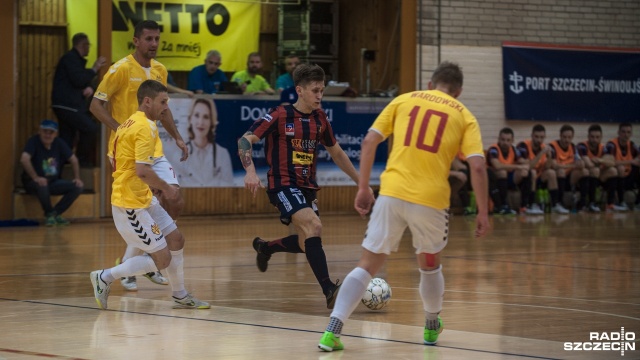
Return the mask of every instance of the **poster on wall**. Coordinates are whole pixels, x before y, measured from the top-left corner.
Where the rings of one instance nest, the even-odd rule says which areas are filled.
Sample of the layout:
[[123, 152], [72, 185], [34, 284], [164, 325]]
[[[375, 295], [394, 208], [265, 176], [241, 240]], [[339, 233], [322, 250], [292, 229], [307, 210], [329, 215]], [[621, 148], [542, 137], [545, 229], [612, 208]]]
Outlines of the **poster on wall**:
[[640, 49], [601, 48], [597, 47], [569, 46], [512, 42], [503, 42], [502, 47], [505, 115], [508, 120], [560, 121], [567, 122], [640, 122]]
[[[180, 162], [181, 151], [160, 123], [158, 127], [165, 155], [172, 165], [182, 187], [244, 187], [245, 171], [237, 155], [237, 141], [246, 132], [253, 122], [261, 118], [271, 108], [278, 104], [277, 100], [257, 99], [214, 99], [210, 96], [200, 96], [193, 98], [172, 98], [169, 103], [177, 128], [189, 149], [190, 155], [186, 162]], [[369, 128], [386, 103], [379, 100], [375, 102], [365, 102], [351, 103], [343, 101], [323, 102], [323, 107], [331, 123], [337, 141], [357, 168], [360, 158], [360, 146]], [[356, 185], [353, 181], [334, 164], [325, 148], [320, 145], [317, 151], [317, 181], [320, 186], [329, 186]], [[264, 140], [253, 145], [253, 160], [262, 183], [266, 185], [268, 168], [265, 157]], [[387, 154], [387, 146], [385, 141], [378, 148], [371, 177], [371, 185], [378, 185], [380, 176], [385, 166]]]
[[[259, 2], [216, 1], [204, 0], [174, 0], [150, 1], [112, 0], [112, 62], [116, 62], [134, 51], [133, 36], [135, 24], [143, 20], [153, 20], [159, 23], [161, 28], [161, 36], [156, 58], [170, 70], [189, 71], [194, 67], [203, 64], [208, 50], [218, 50], [222, 55], [222, 71], [234, 71], [246, 69], [246, 55], [259, 49], [259, 38], [261, 6]], [[97, 7], [95, 1], [79, 0], [66, 0], [69, 21], [70, 37], [76, 32], [86, 32], [92, 42], [97, 43]], [[97, 56], [93, 53], [90, 60]]]

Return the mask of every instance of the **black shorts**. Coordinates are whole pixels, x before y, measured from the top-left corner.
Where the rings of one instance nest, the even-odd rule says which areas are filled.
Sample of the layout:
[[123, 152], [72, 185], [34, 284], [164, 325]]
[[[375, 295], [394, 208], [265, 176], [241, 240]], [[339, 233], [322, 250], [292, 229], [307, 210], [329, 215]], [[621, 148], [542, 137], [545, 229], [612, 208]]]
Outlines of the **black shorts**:
[[280, 212], [280, 221], [285, 225], [289, 225], [291, 222], [291, 217], [300, 210], [306, 208], [311, 208], [319, 217], [319, 212], [317, 206], [317, 201], [316, 194], [317, 190], [304, 188], [292, 187], [285, 187], [266, 191], [270, 201]]

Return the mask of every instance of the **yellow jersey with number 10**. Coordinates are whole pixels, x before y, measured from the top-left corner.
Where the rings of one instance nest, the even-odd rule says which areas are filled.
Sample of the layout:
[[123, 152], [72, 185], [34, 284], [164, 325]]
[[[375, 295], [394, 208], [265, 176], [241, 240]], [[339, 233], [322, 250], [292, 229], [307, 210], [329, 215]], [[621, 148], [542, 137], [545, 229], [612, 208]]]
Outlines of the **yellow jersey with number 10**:
[[378, 132], [385, 138], [394, 135], [392, 148], [384, 171], [381, 176], [380, 194], [397, 198], [410, 202], [438, 209], [445, 209], [449, 207], [450, 189], [448, 178], [451, 163], [459, 151], [467, 158], [471, 156], [484, 156], [480, 130], [477, 120], [463, 104], [446, 93], [436, 90], [428, 91], [417, 91], [401, 95], [388, 104], [375, 121], [370, 130]]
[[144, 112], [138, 111], [120, 126], [115, 134], [113, 157], [114, 161], [113, 182], [111, 200], [112, 205], [124, 208], [132, 208], [136, 209], [149, 207], [152, 199], [152, 194], [148, 185], [139, 178], [136, 173], [136, 163], [152, 165], [154, 160], [155, 142], [159, 135], [155, 122], [148, 119]]
[[[137, 94], [139, 87], [143, 81], [150, 79], [158, 81], [167, 86], [168, 73], [164, 65], [154, 59], [151, 60], [151, 66], [148, 68], [143, 68], [134, 58], [131, 54], [112, 65], [107, 72], [95, 92], [94, 97], [103, 101], [107, 101], [113, 118], [121, 124], [137, 111], [138, 107]], [[115, 132], [111, 131], [109, 141], [108, 156], [113, 158], [113, 144]], [[155, 157], [159, 157], [163, 155], [161, 143], [160, 139], [157, 139]]]

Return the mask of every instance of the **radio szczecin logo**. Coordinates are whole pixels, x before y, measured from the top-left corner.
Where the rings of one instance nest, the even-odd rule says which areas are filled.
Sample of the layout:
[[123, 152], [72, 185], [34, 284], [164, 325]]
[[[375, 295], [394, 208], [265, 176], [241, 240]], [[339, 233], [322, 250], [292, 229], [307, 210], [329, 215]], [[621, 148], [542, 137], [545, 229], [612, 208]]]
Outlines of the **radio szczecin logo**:
[[625, 351], [635, 351], [635, 332], [625, 332], [624, 327], [623, 326], [619, 332], [589, 332], [589, 341], [581, 342], [564, 342], [564, 350], [569, 351], [620, 351], [622, 356], [624, 356]]

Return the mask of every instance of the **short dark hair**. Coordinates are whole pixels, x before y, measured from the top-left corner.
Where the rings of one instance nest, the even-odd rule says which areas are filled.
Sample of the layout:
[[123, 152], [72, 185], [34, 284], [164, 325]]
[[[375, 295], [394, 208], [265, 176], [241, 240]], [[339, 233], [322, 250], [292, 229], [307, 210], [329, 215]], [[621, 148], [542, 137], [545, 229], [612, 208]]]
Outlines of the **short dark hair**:
[[141, 35], [144, 29], [151, 30], [158, 30], [160, 29], [159, 25], [156, 21], [150, 20], [143, 20], [145, 21], [138, 22], [135, 26], [134, 33], [134, 37], [138, 39]]
[[461, 67], [458, 64], [446, 61], [444, 61], [438, 66], [432, 75], [431, 81], [434, 86], [439, 85], [447, 85], [450, 93], [454, 93], [462, 87], [463, 83], [463, 75]]
[[84, 40], [88, 40], [88, 36], [84, 33], [76, 33], [72, 38], [72, 46], [74, 47]]
[[532, 129], [532, 133], [537, 132], [546, 132], [546, 130], [544, 126], [540, 124], [536, 124]]
[[631, 123], [628, 122], [624, 122], [619, 124], [619, 129], [617, 130], [621, 130], [623, 127], [627, 127], [631, 128], [632, 127]]
[[570, 131], [575, 134], [574, 128], [570, 125], [566, 124], [560, 128], [560, 136], [563, 132], [567, 131]]
[[499, 135], [504, 134], [509, 134], [513, 136], [514, 136], [514, 133], [512, 129], [508, 127], [507, 127], [500, 129]]
[[150, 97], [148, 98], [154, 99], [159, 93], [164, 92], [168, 92], [167, 87], [158, 81], [154, 80], [146, 80], [142, 82], [137, 92], [137, 96], [138, 104], [142, 103], [145, 97]]
[[247, 59], [247, 63], [249, 63], [250, 59], [253, 57], [260, 57], [261, 59], [261, 56], [259, 52], [252, 52], [248, 55]]
[[590, 133], [594, 131], [601, 132], [602, 134], [602, 129], [600, 125], [596, 124], [592, 124], [588, 129], [588, 133]]
[[305, 63], [306, 64], [301, 64], [296, 67], [293, 73], [293, 79], [295, 86], [305, 86], [312, 82], [320, 82], [324, 84], [325, 76], [324, 70], [320, 66], [316, 64], [313, 65]]

